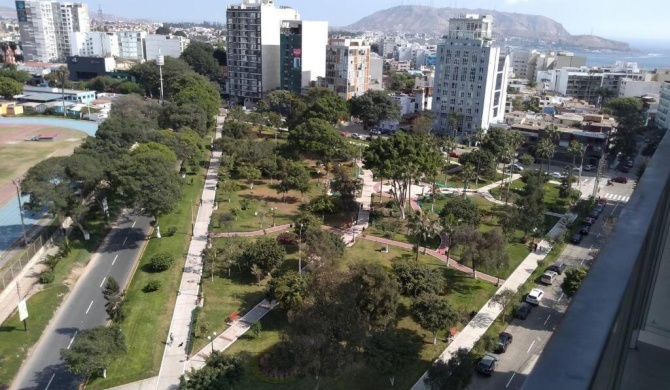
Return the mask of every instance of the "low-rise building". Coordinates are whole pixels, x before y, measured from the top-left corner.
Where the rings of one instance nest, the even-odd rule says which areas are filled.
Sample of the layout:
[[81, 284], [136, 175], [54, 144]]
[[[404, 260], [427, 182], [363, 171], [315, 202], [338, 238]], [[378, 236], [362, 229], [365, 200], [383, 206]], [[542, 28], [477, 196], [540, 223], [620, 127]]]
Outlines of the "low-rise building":
[[190, 40], [181, 36], [173, 35], [162, 35], [153, 34], [145, 36], [145, 58], [148, 60], [154, 60], [158, 58], [159, 54], [165, 56], [170, 56], [175, 58], [179, 58], [184, 50], [187, 46]]
[[59, 101], [64, 100], [67, 102], [80, 103], [88, 104], [96, 98], [96, 91], [86, 91], [66, 89], [62, 91], [60, 88], [40, 87], [25, 85], [23, 95], [17, 97], [17, 101], [28, 102], [35, 102], [42, 103]]

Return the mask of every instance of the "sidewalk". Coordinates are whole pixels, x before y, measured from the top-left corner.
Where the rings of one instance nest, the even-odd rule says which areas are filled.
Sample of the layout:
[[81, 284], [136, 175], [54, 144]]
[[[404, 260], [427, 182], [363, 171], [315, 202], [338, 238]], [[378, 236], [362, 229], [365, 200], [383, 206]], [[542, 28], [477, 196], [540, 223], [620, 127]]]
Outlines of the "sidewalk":
[[[466, 326], [454, 339], [441, 354], [438, 359], [446, 362], [450, 360], [453, 354], [461, 348], [471, 350], [476, 342], [480, 339], [503, 310], [502, 306], [489, 300]], [[541, 253], [530, 253], [524, 260], [496, 292], [496, 295], [506, 289], [510, 289], [516, 291], [526, 282], [538, 266], [538, 262], [544, 259], [548, 252]], [[565, 227], [564, 221], [559, 221], [549, 233], [550, 237], [557, 237], [564, 231]], [[412, 390], [427, 390], [424, 381], [426, 374], [425, 372], [412, 388]], [[550, 243], [542, 239], [539, 244], [542, 247], [550, 248]], [[575, 220], [576, 214], [565, 215], [571, 220]]]
[[369, 226], [370, 208], [372, 196], [375, 192], [375, 183], [373, 178], [373, 174], [371, 170], [364, 170], [362, 162], [357, 162], [357, 164], [361, 169], [362, 174], [359, 176], [363, 179], [363, 184], [361, 192], [361, 196], [355, 200], [360, 204], [360, 208], [355, 225], [345, 231], [342, 236], [342, 240], [348, 247], [353, 245], [355, 242], [355, 238], [360, 237], [364, 231]]

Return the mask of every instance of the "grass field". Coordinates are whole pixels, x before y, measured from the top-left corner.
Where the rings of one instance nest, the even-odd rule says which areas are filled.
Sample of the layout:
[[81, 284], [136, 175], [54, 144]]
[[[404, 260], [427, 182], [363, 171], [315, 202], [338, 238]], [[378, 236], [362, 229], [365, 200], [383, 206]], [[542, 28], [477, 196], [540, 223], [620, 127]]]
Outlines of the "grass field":
[[[37, 163], [49, 157], [67, 155], [71, 154], [75, 147], [79, 145], [87, 135], [82, 132], [65, 128], [36, 125], [0, 125], [0, 158], [2, 162], [0, 166], [0, 188], [10, 183], [12, 179], [22, 175], [31, 167]], [[41, 134], [54, 132], [58, 134], [58, 138], [54, 141], [25, 141], [32, 137]], [[0, 203], [4, 200], [0, 191]]]

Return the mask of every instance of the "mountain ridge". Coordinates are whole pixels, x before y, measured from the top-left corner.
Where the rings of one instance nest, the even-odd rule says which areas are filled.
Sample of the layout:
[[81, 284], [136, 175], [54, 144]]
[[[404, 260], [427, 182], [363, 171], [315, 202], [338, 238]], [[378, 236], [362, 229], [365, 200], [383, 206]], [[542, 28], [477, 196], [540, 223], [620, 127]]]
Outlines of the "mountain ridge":
[[627, 51], [631, 49], [627, 43], [590, 35], [572, 35], [564, 28], [562, 24], [546, 16], [506, 12], [482, 9], [450, 8], [439, 8], [417, 5], [401, 5], [378, 11], [340, 29], [355, 31], [379, 31], [388, 32], [399, 31], [413, 33], [432, 33], [439, 34], [448, 32], [448, 20], [461, 14], [484, 14], [493, 16], [493, 28], [494, 36], [507, 38], [516, 37], [531, 39], [547, 40], [560, 45], [572, 46], [589, 49], [603, 49]]

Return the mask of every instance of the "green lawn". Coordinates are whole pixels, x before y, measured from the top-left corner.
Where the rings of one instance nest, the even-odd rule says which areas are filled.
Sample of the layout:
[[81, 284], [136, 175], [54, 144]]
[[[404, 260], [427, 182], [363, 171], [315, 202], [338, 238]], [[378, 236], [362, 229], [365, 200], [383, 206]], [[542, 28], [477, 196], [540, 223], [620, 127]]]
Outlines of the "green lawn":
[[[190, 240], [192, 208], [196, 207], [195, 200], [200, 199], [203, 187], [205, 170], [203, 167], [197, 175], [192, 175], [192, 181], [187, 178], [183, 188], [183, 195], [172, 214], [161, 217], [160, 222], [164, 232], [170, 227], [177, 227], [177, 233], [171, 237], [155, 238], [150, 239], [142, 256], [137, 270], [127, 290], [125, 301], [126, 318], [122, 326], [129, 352], [112, 363], [107, 371], [107, 378], [93, 378], [86, 387], [90, 389], [103, 389], [158, 375], [164, 348], [163, 343], [167, 336], [187, 251]], [[169, 270], [161, 273], [152, 273], [148, 265], [151, 256], [161, 252], [168, 252], [173, 254], [177, 260]], [[141, 291], [150, 280], [158, 280], [163, 284], [157, 292], [146, 293]]]
[[[79, 231], [73, 232], [70, 239], [72, 250], [70, 255], [60, 260], [54, 270], [55, 279], [53, 283], [42, 286], [43, 290], [30, 297], [27, 302], [29, 316], [27, 320], [27, 333], [18, 317], [18, 313], [13, 313], [0, 327], [0, 387], [4, 384], [9, 384], [18, 371], [28, 351], [37, 342], [67, 293], [73, 281], [68, 279], [75, 269], [85, 267], [103, 237], [108, 231], [106, 225], [101, 221], [97, 219], [98, 215], [93, 215], [91, 221], [85, 224], [91, 235], [91, 239], [87, 241], [82, 240]], [[113, 213], [119, 210], [114, 205], [110, 205]]]
[[[577, 191], [573, 190], [570, 198], [564, 199], [559, 197], [559, 187], [560, 186], [548, 183], [544, 183], [545, 194], [543, 199], [548, 211], [564, 214], [569, 210], [569, 203], [578, 197]], [[510, 186], [510, 190], [519, 195], [525, 184], [520, 178], [512, 182]], [[500, 200], [501, 189], [497, 187], [490, 190], [491, 195]]]

